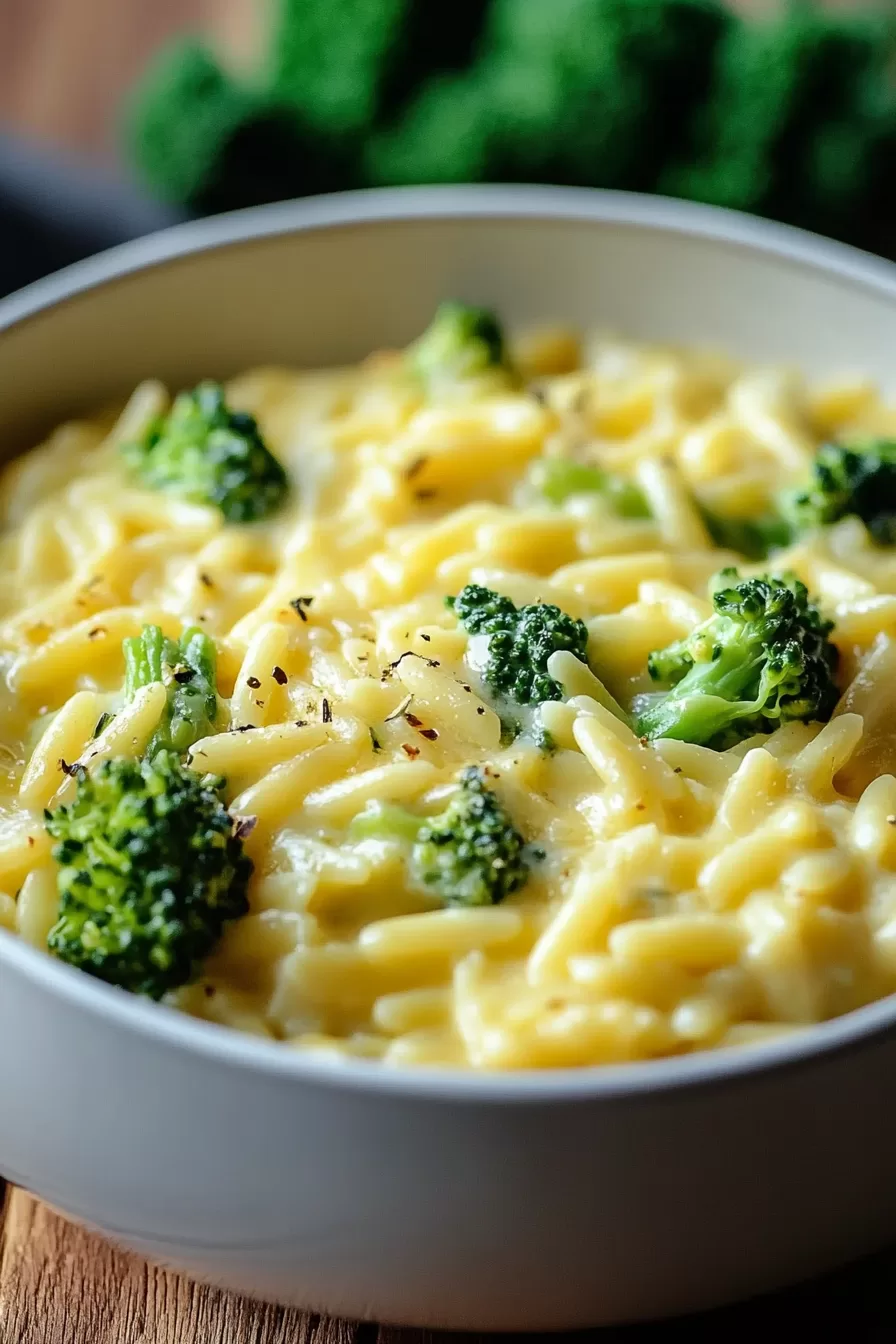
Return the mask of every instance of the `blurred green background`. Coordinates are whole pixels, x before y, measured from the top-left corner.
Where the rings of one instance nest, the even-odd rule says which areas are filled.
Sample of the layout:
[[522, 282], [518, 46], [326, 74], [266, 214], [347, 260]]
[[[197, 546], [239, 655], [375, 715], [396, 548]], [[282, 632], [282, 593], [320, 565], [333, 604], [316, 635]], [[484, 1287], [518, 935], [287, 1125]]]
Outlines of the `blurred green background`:
[[132, 0], [0, 0], [0, 121], [116, 162], [158, 200], [198, 214], [321, 191], [416, 182], [530, 181], [656, 191], [765, 214], [889, 255], [896, 255], [896, 90], [893, 4], [869, 8], [869, 1], [699, 0]]

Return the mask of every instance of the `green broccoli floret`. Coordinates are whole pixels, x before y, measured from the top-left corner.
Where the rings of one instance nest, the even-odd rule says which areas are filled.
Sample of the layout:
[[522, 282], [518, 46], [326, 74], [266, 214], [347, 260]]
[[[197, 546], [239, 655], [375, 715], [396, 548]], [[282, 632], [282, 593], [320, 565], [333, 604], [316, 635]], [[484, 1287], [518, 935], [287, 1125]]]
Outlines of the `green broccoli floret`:
[[218, 700], [216, 688], [216, 645], [203, 630], [194, 627], [186, 631], [179, 641], [167, 638], [158, 626], [145, 626], [141, 635], [123, 640], [126, 673], [125, 680], [125, 699], [131, 701], [138, 689], [161, 681], [167, 686], [168, 696], [166, 711], [147, 748], [147, 756], [151, 759], [159, 750], [171, 750], [182, 756], [198, 740], [215, 732], [218, 715]]
[[434, 4], [429, 0], [277, 0], [270, 76], [273, 90], [299, 110], [312, 126], [342, 136], [360, 134], [396, 116], [410, 96], [436, 72], [466, 66], [485, 18], [486, 0], [455, 0], [449, 5]]
[[374, 180], [382, 182], [533, 181], [646, 189], [655, 186], [659, 168], [673, 150], [689, 144], [694, 111], [708, 87], [715, 48], [732, 20], [722, 6], [707, 0], [493, 0], [480, 55], [466, 72], [430, 81], [394, 130], [371, 140], [367, 164]]
[[230, 210], [352, 185], [350, 161], [344, 150], [317, 132], [312, 133], [298, 111], [276, 95], [242, 85], [221, 67], [209, 48], [194, 40], [187, 40], [164, 50], [148, 69], [126, 113], [125, 132], [128, 148], [140, 174], [160, 198], [205, 213]]
[[265, 518], [281, 504], [288, 490], [288, 479], [282, 466], [265, 445], [253, 415], [228, 409], [222, 387], [214, 382], [202, 382], [192, 391], [179, 394], [167, 415], [154, 419], [140, 441], [123, 445], [124, 458], [149, 487], [172, 492], [195, 502], [215, 504], [229, 522], [246, 523]]
[[794, 492], [785, 498], [784, 508], [796, 531], [802, 532], [833, 523], [846, 516], [856, 516], [865, 523], [873, 540], [880, 545], [896, 545], [896, 441], [878, 440], [860, 448], [851, 448], [831, 442], [820, 447], [813, 464], [810, 482], [805, 489]]
[[791, 5], [774, 21], [733, 25], [720, 49], [713, 92], [702, 114], [698, 145], [660, 178], [660, 191], [766, 215], [854, 239], [888, 188], [880, 180], [887, 175], [883, 166], [893, 153], [896, 120], [888, 70], [892, 55], [892, 39], [883, 17], [863, 16], [853, 19], [824, 14], [813, 6]]
[[194, 978], [223, 931], [225, 923], [248, 912], [247, 887], [253, 866], [216, 791], [222, 781], [201, 778], [183, 766], [172, 753], [161, 752], [151, 761], [110, 760], [91, 774], [79, 771], [74, 801], [45, 814], [47, 831], [57, 841], [53, 853], [59, 865], [60, 914], [48, 936], [48, 947], [61, 960], [120, 988], [156, 999]]
[[178, 203], [195, 202], [203, 197], [222, 145], [253, 114], [253, 97], [228, 76], [208, 47], [192, 38], [165, 49], [145, 74], [128, 117], [127, 136], [139, 170], [162, 198]]
[[651, 654], [647, 667], [652, 678], [667, 684], [671, 690], [636, 697], [634, 708], [639, 733], [648, 738], [668, 737], [724, 749], [753, 734], [769, 732], [784, 722], [828, 720], [839, 698], [835, 679], [839, 653], [828, 637], [833, 625], [822, 617], [809, 599], [806, 587], [793, 576], [767, 576], [740, 580], [735, 569], [726, 569], [715, 578], [713, 596], [714, 614], [687, 637]]
[[573, 618], [552, 604], [538, 603], [517, 608], [512, 601], [480, 585], [469, 584], [455, 597], [447, 597], [446, 603], [470, 634], [488, 638], [484, 649], [474, 652], [476, 669], [496, 696], [519, 705], [531, 705], [564, 698], [562, 688], [547, 672], [547, 662], [554, 652], [565, 650], [587, 663], [588, 631], [583, 621]]
[[532, 466], [530, 477], [531, 484], [550, 504], [561, 505], [570, 497], [583, 494], [599, 494], [604, 496], [621, 517], [645, 519], [651, 516], [645, 496], [634, 482], [596, 466], [561, 457], [542, 458]]
[[788, 545], [792, 539], [792, 528], [784, 517], [774, 511], [770, 511], [757, 519], [739, 518], [721, 515], [701, 505], [700, 514], [716, 547], [735, 551], [752, 560], [765, 559], [774, 551]]
[[455, 301], [441, 303], [429, 327], [409, 348], [407, 353], [411, 368], [427, 382], [447, 379], [458, 380], [472, 378], [492, 370], [507, 369], [506, 348], [502, 329], [495, 315], [489, 310]]
[[445, 905], [469, 907], [494, 905], [522, 887], [528, 879], [530, 870], [525, 843], [496, 794], [487, 786], [483, 770], [470, 766], [460, 773], [458, 791], [444, 812], [426, 819], [394, 805], [373, 804], [355, 817], [349, 830], [353, 839], [390, 839], [411, 846], [409, 871], [416, 882], [439, 897]]

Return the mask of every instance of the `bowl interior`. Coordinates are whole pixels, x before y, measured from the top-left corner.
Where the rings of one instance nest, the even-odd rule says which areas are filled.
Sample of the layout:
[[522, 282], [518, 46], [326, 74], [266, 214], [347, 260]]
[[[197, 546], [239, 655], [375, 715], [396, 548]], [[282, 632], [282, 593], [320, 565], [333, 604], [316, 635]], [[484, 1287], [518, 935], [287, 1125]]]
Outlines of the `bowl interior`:
[[185, 226], [124, 246], [31, 287], [0, 305], [0, 434], [7, 454], [53, 424], [153, 375], [175, 386], [269, 362], [316, 366], [357, 359], [377, 346], [401, 345], [422, 329], [438, 301], [450, 295], [494, 306], [509, 325], [557, 319], [637, 337], [717, 347], [752, 360], [799, 365], [812, 373], [861, 371], [894, 386], [892, 351], [896, 340], [896, 268], [833, 243], [730, 213], [653, 198], [542, 188], [471, 188], [358, 193], [254, 210]]

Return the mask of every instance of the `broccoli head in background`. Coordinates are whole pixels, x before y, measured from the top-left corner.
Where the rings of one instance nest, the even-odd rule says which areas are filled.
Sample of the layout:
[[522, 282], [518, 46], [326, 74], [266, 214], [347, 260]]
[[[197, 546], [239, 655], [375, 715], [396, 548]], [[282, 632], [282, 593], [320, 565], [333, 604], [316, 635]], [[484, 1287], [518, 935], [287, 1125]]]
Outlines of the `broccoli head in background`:
[[206, 45], [189, 39], [164, 50], [149, 68], [127, 111], [124, 134], [139, 173], [162, 199], [209, 213], [344, 187], [352, 174], [347, 150], [318, 133], [312, 133], [296, 110], [274, 94], [242, 85], [224, 69]]
[[475, 377], [493, 370], [507, 368], [506, 348], [502, 329], [495, 315], [490, 310], [448, 300], [440, 305], [429, 327], [408, 349], [410, 367], [428, 383], [440, 380], [462, 380]]
[[639, 733], [649, 738], [669, 737], [722, 749], [756, 733], [769, 732], [787, 721], [828, 720], [837, 702], [838, 650], [827, 638], [833, 627], [810, 602], [805, 585], [789, 575], [740, 579], [735, 569], [722, 570], [713, 584], [714, 614], [687, 637], [651, 654], [648, 664], [650, 675], [671, 689], [636, 697], [634, 708]]
[[155, 999], [193, 979], [218, 940], [226, 922], [248, 913], [247, 886], [253, 867], [216, 792], [219, 781], [202, 778], [182, 766], [174, 754], [162, 751], [151, 761], [105, 761], [93, 774], [79, 771], [74, 801], [46, 814], [47, 831], [57, 842], [53, 852], [59, 866], [60, 915], [48, 936], [48, 947], [59, 959], [115, 986]]
[[446, 906], [477, 907], [497, 904], [524, 886], [531, 874], [524, 841], [495, 792], [488, 788], [483, 770], [470, 766], [461, 772], [458, 790], [445, 811], [435, 817], [423, 818], [395, 805], [372, 804], [352, 821], [350, 832], [353, 838], [390, 840], [412, 845], [408, 869], [415, 881], [438, 897]]
[[587, 662], [588, 627], [551, 604], [536, 603], [517, 608], [512, 601], [480, 585], [469, 584], [455, 597], [446, 598], [446, 603], [469, 633], [483, 641], [482, 647], [470, 648], [471, 663], [498, 698], [520, 706], [534, 705], [563, 698], [562, 688], [547, 672], [547, 663], [554, 651], [567, 650], [583, 662]]
[[382, 183], [460, 181], [534, 181], [649, 189], [669, 152], [689, 143], [693, 113], [708, 88], [716, 46], [732, 20], [724, 7], [709, 0], [493, 0], [479, 58], [464, 73], [431, 81], [395, 128], [371, 140], [366, 161], [373, 180]]
[[168, 698], [165, 713], [147, 748], [146, 756], [151, 759], [159, 750], [171, 750], [183, 756], [196, 741], [216, 731], [218, 700], [216, 688], [216, 647], [214, 641], [198, 627], [187, 630], [179, 641], [166, 638], [158, 626], [145, 626], [140, 636], [123, 640], [126, 673], [125, 682], [125, 699], [130, 701], [138, 690], [150, 684], [161, 682], [167, 686]]
[[599, 467], [563, 457], [542, 458], [534, 463], [530, 475], [530, 481], [535, 490], [551, 504], [560, 505], [573, 496], [585, 494], [597, 494], [605, 497], [619, 517], [645, 519], [651, 516], [645, 496], [636, 483]]
[[812, 6], [792, 5], [771, 22], [734, 24], [721, 44], [713, 90], [701, 114], [696, 152], [668, 165], [658, 184], [661, 191], [772, 217], [858, 241], [857, 226], [866, 238], [882, 234], [873, 217], [893, 195], [883, 163], [892, 162], [896, 146], [896, 105], [889, 76], [894, 32], [883, 15], [852, 18], [826, 15]]
[[742, 20], [717, 0], [457, 0], [449, 5], [413, 0], [277, 0], [267, 56], [253, 81], [228, 73], [209, 49], [195, 41], [176, 44], [154, 62], [135, 98], [127, 136], [133, 160], [158, 196], [206, 212], [350, 187], [426, 182], [537, 181], [657, 191], [760, 212], [892, 254], [891, 220], [896, 199], [896, 99], [891, 78], [894, 27], [884, 12], [845, 19], [809, 3], [787, 5], [779, 17]]
[[758, 560], [767, 558], [772, 552], [788, 545], [792, 539], [792, 529], [786, 519], [774, 511], [770, 511], [757, 519], [739, 518], [719, 514], [703, 506], [698, 506], [701, 516], [714, 544], [720, 548], [735, 551], [749, 559]]
[[263, 441], [254, 417], [244, 412], [231, 411], [226, 403], [221, 385], [203, 381], [192, 391], [179, 394], [168, 413], [152, 421], [141, 440], [123, 445], [125, 460], [149, 487], [174, 493], [190, 501], [216, 505], [229, 522], [248, 523], [265, 518], [278, 508], [288, 492], [288, 480], [285, 471]]
[[837, 444], [824, 444], [816, 455], [809, 484], [805, 489], [790, 494], [784, 501], [784, 510], [796, 531], [801, 532], [831, 524], [846, 516], [856, 516], [864, 522], [873, 540], [880, 545], [896, 545], [896, 441], [878, 440], [857, 449]]

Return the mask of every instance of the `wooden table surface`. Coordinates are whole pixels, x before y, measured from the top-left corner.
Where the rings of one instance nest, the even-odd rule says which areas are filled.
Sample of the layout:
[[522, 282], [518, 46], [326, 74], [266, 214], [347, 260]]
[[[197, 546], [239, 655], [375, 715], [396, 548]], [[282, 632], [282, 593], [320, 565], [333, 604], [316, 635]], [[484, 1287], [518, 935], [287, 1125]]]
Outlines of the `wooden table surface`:
[[[452, 1335], [348, 1323], [258, 1303], [194, 1284], [182, 1277], [112, 1249], [101, 1240], [64, 1221], [23, 1192], [9, 1190], [0, 1219], [0, 1341], [4, 1344], [423, 1344], [467, 1341], [471, 1344], [499, 1344], [501, 1336]], [[723, 1344], [762, 1344], [763, 1338], [788, 1340], [790, 1344], [892, 1344], [896, 1337], [896, 1297], [893, 1292], [896, 1249], [812, 1284], [682, 1322], [613, 1329], [555, 1338], [597, 1344]]]
[[[255, 1303], [203, 1287], [117, 1251], [55, 1215], [23, 1192], [3, 1189], [0, 1181], [0, 1344], [427, 1344], [428, 1332], [358, 1326]], [[251, 59], [262, 0], [0, 0], [0, 129], [12, 129], [103, 160], [115, 158], [115, 110], [150, 52], [184, 27], [204, 30], [233, 55]], [[843, 1344], [879, 1344], [896, 1341], [896, 1303], [890, 1293], [896, 1267], [896, 1249], [818, 1283], [686, 1323], [688, 1344], [723, 1340], [731, 1344], [777, 1334]], [[659, 1344], [679, 1337], [680, 1325], [638, 1327], [601, 1333], [601, 1344]], [[739, 0], [741, 7], [768, 8], [779, 0]], [[856, 0], [829, 0], [842, 8]]]

